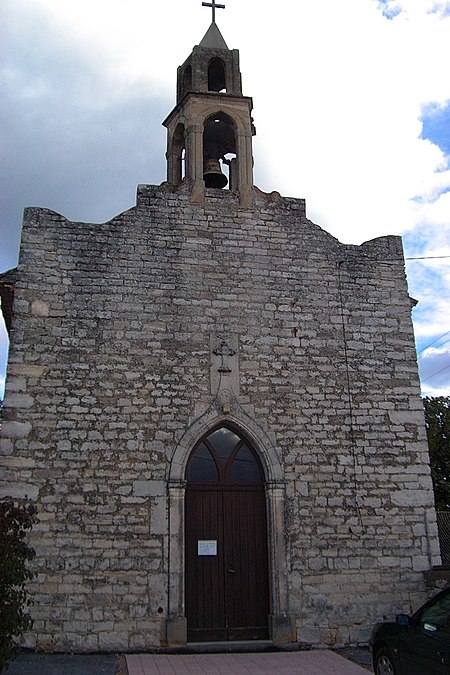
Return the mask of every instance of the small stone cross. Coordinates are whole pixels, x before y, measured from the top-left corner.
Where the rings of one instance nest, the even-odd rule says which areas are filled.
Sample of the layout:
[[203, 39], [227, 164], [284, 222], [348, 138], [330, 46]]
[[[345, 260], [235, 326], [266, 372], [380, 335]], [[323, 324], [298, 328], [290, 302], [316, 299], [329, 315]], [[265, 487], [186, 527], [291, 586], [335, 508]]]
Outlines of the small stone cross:
[[237, 353], [229, 347], [225, 341], [222, 341], [218, 348], [213, 351], [214, 354], [221, 357], [221, 365], [218, 369], [218, 372], [223, 373], [230, 373], [232, 372], [231, 368], [227, 367], [225, 363], [225, 357], [230, 357], [235, 355]]
[[225, 5], [221, 4], [216, 4], [216, 0], [212, 0], [210, 3], [206, 2], [202, 2], [202, 6], [212, 8], [212, 22], [215, 23], [215, 12], [216, 8], [221, 8], [225, 9]]

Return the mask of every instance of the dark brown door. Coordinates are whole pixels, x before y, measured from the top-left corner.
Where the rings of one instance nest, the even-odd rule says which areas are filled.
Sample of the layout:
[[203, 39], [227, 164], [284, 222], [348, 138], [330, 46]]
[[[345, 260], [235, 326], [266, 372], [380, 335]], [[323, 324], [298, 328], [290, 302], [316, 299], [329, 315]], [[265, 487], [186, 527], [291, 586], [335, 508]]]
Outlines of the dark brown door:
[[186, 545], [186, 611], [189, 641], [265, 639], [268, 635], [267, 625], [269, 613], [266, 512], [263, 475], [258, 459], [251, 447], [232, 431], [222, 427], [203, 439], [195, 448], [188, 463], [185, 519]]

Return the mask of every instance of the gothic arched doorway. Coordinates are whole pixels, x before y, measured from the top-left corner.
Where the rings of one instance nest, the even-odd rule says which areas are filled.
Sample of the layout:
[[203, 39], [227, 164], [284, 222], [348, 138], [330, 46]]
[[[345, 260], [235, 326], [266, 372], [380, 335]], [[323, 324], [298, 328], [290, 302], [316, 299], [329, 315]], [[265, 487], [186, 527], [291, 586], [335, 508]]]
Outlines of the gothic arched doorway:
[[263, 471], [256, 453], [248, 442], [231, 429], [222, 426], [207, 434], [197, 443], [190, 456], [186, 471], [185, 528], [186, 561], [185, 592], [188, 641], [266, 639], [268, 635], [269, 598], [266, 509]]

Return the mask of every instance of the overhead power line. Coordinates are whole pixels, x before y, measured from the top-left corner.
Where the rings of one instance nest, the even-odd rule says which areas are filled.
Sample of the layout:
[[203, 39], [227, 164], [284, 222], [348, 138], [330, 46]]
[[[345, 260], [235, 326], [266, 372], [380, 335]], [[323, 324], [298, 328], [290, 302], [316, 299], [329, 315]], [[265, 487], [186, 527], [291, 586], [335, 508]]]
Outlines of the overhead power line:
[[420, 355], [427, 349], [433, 345], [447, 335], [449, 335], [450, 334], [450, 330], [445, 333], [432, 341], [432, 342], [421, 349], [418, 353], [418, 357], [420, 358]]
[[431, 379], [435, 376], [449, 369], [450, 369], [450, 364], [445, 367], [439, 370], [425, 378], [421, 380], [422, 383], [426, 382]]
[[431, 256], [411, 257], [406, 257], [405, 260], [418, 260], [437, 259], [449, 259], [450, 257], [450, 255], [446, 255], [442, 256]]

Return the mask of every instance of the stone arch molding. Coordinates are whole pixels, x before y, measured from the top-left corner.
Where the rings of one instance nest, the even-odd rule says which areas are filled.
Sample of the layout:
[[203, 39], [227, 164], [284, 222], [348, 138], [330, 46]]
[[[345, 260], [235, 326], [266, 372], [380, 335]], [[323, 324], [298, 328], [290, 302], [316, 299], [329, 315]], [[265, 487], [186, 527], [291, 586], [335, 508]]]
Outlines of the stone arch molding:
[[246, 436], [260, 456], [264, 468], [266, 481], [270, 483], [277, 483], [282, 484], [284, 480], [282, 467], [275, 444], [267, 432], [262, 429], [241, 408], [238, 412], [222, 413], [218, 405], [210, 408], [193, 422], [181, 438], [177, 446], [171, 462], [169, 483], [177, 483], [184, 480], [186, 466], [191, 452], [198, 441], [214, 427], [222, 425], [231, 425]]
[[183, 116], [180, 116], [177, 120], [177, 124], [171, 129], [168, 135], [169, 135], [170, 142], [172, 145], [175, 139], [176, 141], [179, 131], [180, 127], [183, 127], [184, 133], [185, 135], [187, 129], [188, 123], [187, 119]]
[[245, 135], [251, 133], [248, 129], [248, 125], [246, 111], [226, 104], [218, 106], [215, 104], [211, 104], [205, 105], [193, 117], [194, 123], [203, 126], [207, 120], [221, 114], [227, 115], [233, 122], [235, 126], [235, 131], [237, 135]]
[[269, 635], [275, 643], [293, 642], [295, 638], [295, 619], [290, 615], [289, 602], [284, 514], [285, 510], [285, 484], [281, 462], [273, 438], [265, 431], [244, 411], [230, 391], [222, 390], [212, 405], [189, 426], [176, 447], [170, 466], [168, 485], [169, 522], [168, 553], [168, 588], [166, 630], [166, 642], [168, 646], [186, 645], [187, 627], [184, 611], [185, 574], [184, 563], [184, 522], [185, 470], [190, 454], [198, 441], [213, 428], [223, 424], [231, 426], [248, 438], [259, 455], [265, 471], [268, 524], [268, 536], [271, 606], [271, 613], [269, 617]]

